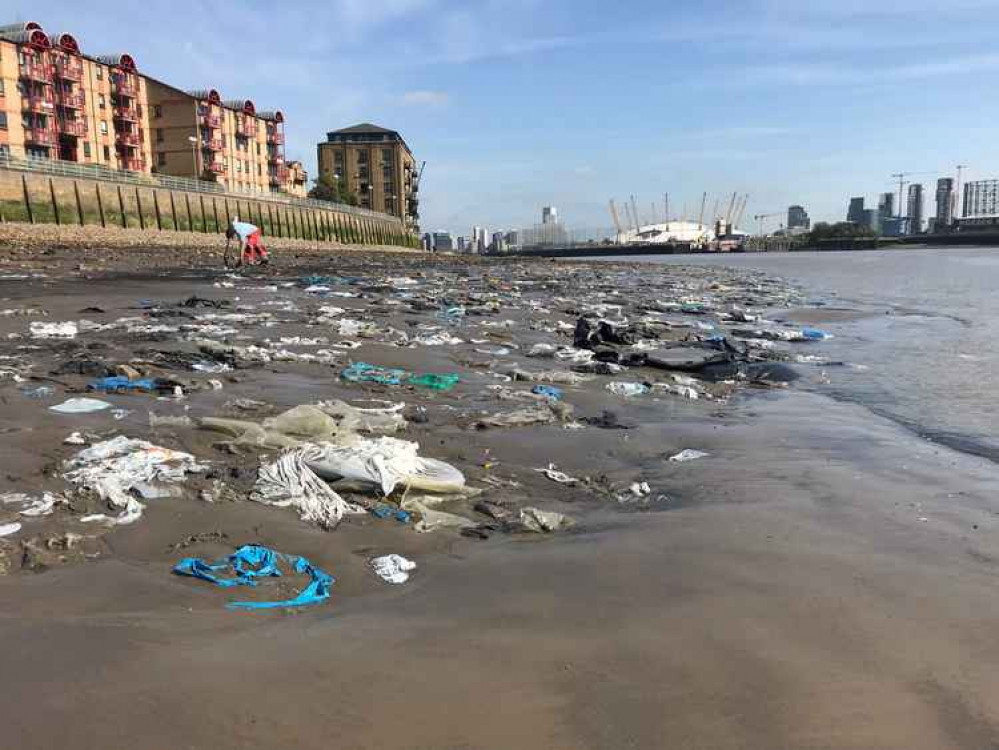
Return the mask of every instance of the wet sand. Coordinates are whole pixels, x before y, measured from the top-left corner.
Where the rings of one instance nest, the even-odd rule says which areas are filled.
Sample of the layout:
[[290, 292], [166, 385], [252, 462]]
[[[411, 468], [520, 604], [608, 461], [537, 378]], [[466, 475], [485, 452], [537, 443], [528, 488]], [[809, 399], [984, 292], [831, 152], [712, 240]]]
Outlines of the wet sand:
[[[796, 389], [744, 392], [723, 405], [672, 399], [624, 401], [584, 387], [566, 397], [584, 414], [610, 406], [639, 430], [563, 430], [559, 425], [477, 432], [452, 424], [444, 407], [476, 405], [475, 380], [452, 394], [405, 394], [427, 405], [430, 421], [406, 431], [432, 455], [459, 465], [474, 485], [489, 471], [525, 483], [513, 493], [579, 518], [575, 531], [548, 537], [495, 535], [485, 543], [442, 532], [419, 536], [400, 524], [363, 517], [324, 533], [287, 512], [248, 502], [209, 505], [192, 500], [151, 501], [142, 521], [104, 536], [105, 552], [89, 562], [0, 577], [0, 642], [5, 643], [0, 708], [5, 745], [21, 748], [195, 747], [496, 748], [985, 748], [999, 743], [995, 658], [996, 474], [993, 464], [927, 443], [860, 408]], [[193, 546], [182, 554], [219, 555], [252, 540], [307, 556], [338, 579], [330, 603], [291, 614], [230, 613], [220, 590], [169, 575], [178, 540], [211, 530], [225, 531], [232, 544]], [[207, 279], [131, 279], [52, 282], [50, 287], [0, 289], [0, 296], [31, 301], [70, 318], [97, 297], [116, 317], [127, 300], [221, 295]], [[70, 424], [5, 386], [5, 423], [18, 431], [0, 434], [0, 466], [11, 487], [36, 479], [45, 465], [71, 453], [61, 442]], [[283, 407], [330, 397], [378, 396], [378, 387], [350, 388], [328, 374], [293, 365], [249, 371], [218, 393], [197, 392], [185, 404], [202, 411], [235, 396], [252, 395]], [[529, 469], [551, 461], [571, 475], [605, 475], [620, 483], [639, 476], [671, 500], [649, 507], [622, 507], [547, 481]], [[181, 412], [185, 405], [114, 396], [134, 411], [119, 424], [98, 415], [72, 418], [72, 428], [149, 432], [146, 410]], [[421, 564], [408, 585], [388, 588], [366, 569], [368, 556], [398, 551]], [[446, 350], [364, 347], [366, 361], [455, 368]], [[210, 437], [173, 429], [160, 439], [211, 456]], [[712, 456], [675, 465], [662, 458], [690, 446]], [[486, 448], [499, 465], [489, 470], [477, 465]]]

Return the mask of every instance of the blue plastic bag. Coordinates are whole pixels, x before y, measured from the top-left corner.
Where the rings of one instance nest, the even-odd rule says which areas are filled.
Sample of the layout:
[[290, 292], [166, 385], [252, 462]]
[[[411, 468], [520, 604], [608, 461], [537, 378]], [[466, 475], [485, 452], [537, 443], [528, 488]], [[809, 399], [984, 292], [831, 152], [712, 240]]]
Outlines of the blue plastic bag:
[[[278, 563], [283, 562], [290, 564], [296, 573], [308, 575], [311, 582], [292, 599], [277, 601], [236, 601], [228, 603], [227, 607], [233, 609], [270, 609], [305, 606], [320, 603], [328, 598], [335, 579], [323, 571], [315, 567], [304, 557], [286, 555], [259, 545], [244, 545], [227, 558], [210, 563], [197, 558], [184, 558], [173, 567], [173, 574], [202, 579], [224, 588], [240, 586], [256, 586], [259, 578], [282, 576]], [[225, 577], [218, 573], [230, 573]]]
[[116, 393], [132, 391], [136, 391], [151, 392], [157, 389], [157, 382], [153, 379], [146, 379], [132, 380], [123, 376], [112, 376], [98, 379], [92, 382], [87, 386], [88, 390], [109, 393]]
[[531, 391], [534, 394], [543, 396], [552, 400], [557, 401], [562, 398], [562, 391], [558, 388], [553, 386], [540, 384], [534, 386]]

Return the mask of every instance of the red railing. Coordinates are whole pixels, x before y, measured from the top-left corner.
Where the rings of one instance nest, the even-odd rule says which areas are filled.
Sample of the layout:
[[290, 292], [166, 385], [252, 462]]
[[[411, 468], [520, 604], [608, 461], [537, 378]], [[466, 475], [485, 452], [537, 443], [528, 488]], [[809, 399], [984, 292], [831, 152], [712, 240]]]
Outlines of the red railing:
[[207, 127], [214, 129], [217, 129], [221, 127], [221, 117], [216, 114], [206, 114], [202, 116], [203, 124]]
[[116, 139], [118, 143], [135, 147], [140, 146], [142, 142], [141, 134], [136, 132], [120, 131], [116, 131]]
[[213, 173], [218, 174], [222, 174], [225, 172], [225, 168], [222, 162], [210, 162], [206, 164], [207, 169]]
[[85, 104], [85, 96], [83, 92], [66, 92], [64, 91], [59, 93], [59, 104], [64, 107], [78, 109], [83, 108]]
[[57, 58], [54, 66], [56, 76], [64, 80], [75, 81], [81, 81], [83, 77], [83, 63], [79, 58], [73, 57], [65, 57], [63, 58]]
[[220, 138], [211, 138], [209, 139], [202, 139], [202, 147], [211, 151], [220, 151], [224, 150], [224, 141]]
[[145, 163], [144, 159], [138, 158], [123, 158], [119, 157], [120, 165], [121, 168], [127, 171], [142, 172], [145, 168]]
[[82, 117], [74, 120], [59, 119], [58, 128], [61, 133], [78, 137], [85, 137], [88, 133], [87, 119]]
[[139, 120], [139, 111], [137, 107], [119, 104], [113, 107], [114, 116], [117, 118], [122, 120], [135, 122]]
[[238, 124], [238, 133], [243, 136], [250, 137], [256, 137], [257, 133], [257, 127], [255, 122], [248, 117], [241, 117]]
[[267, 142], [272, 144], [279, 145], [283, 145], [285, 140], [283, 134], [279, 132], [275, 131], [268, 131], [267, 136]]
[[119, 95], [133, 98], [137, 96], [137, 85], [123, 76], [119, 76], [114, 79], [114, 91]]
[[30, 127], [25, 130], [25, 140], [31, 144], [50, 146], [55, 144], [57, 139], [56, 133], [49, 128], [35, 127]]
[[47, 93], [42, 95], [31, 95], [22, 97], [22, 110], [40, 113], [52, 114], [54, 109], [54, 100], [50, 94]]
[[279, 168], [270, 172], [270, 182], [276, 184], [284, 184], [288, 182], [289, 174], [289, 170], [286, 168]]
[[20, 73], [21, 77], [27, 78], [38, 81], [51, 82], [53, 74], [51, 65], [43, 62], [30, 61], [21, 62], [20, 69]]

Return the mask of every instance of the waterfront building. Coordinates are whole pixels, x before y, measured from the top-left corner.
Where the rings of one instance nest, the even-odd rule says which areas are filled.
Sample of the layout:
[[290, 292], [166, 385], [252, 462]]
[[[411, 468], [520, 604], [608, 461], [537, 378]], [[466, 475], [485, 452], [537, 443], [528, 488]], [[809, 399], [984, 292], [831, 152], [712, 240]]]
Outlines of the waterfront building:
[[138, 73], [134, 58], [125, 53], [94, 56], [84, 53], [74, 36], [65, 32], [49, 37], [38, 23], [28, 22], [0, 27], [0, 157], [56, 160], [142, 173], [150, 172], [150, 150], [146, 83]]
[[458, 252], [464, 254], [469, 251], [469, 246], [467, 241], [464, 236], [458, 236], [456, 244], [456, 248]]
[[286, 187], [287, 192], [298, 197], [307, 197], [308, 174], [302, 162], [294, 160], [287, 162], [288, 176]]
[[934, 234], [937, 228], [936, 225], [936, 218], [931, 216], [927, 221], [927, 234]]
[[559, 215], [557, 207], [553, 206], [546, 206], [542, 208], [542, 225], [553, 225], [559, 223]]
[[991, 179], [969, 182], [964, 185], [963, 192], [963, 218], [978, 218], [999, 216], [999, 180]]
[[293, 185], [284, 155], [284, 118], [281, 112], [258, 112], [252, 100], [224, 100], [217, 89], [184, 91], [151, 77], [148, 82], [151, 127], [153, 131], [154, 172], [167, 175], [214, 180], [230, 191], [264, 193], [272, 190], [290, 192]]
[[399, 132], [368, 123], [358, 125], [329, 132], [326, 141], [318, 144], [318, 156], [319, 174], [346, 181], [348, 188], [359, 197], [359, 206], [398, 217], [410, 228], [417, 228], [419, 217], [418, 177], [415, 157]]
[[878, 235], [881, 231], [880, 212], [876, 209], [864, 209], [859, 224], [870, 229]]
[[432, 247], [435, 252], [453, 252], [455, 249], [455, 241], [453, 235], [449, 232], [434, 232], [432, 236]]
[[848, 222], [860, 225], [864, 223], [865, 201], [864, 197], [854, 197], [850, 199], [846, 222]]
[[810, 219], [805, 209], [799, 205], [789, 206], [787, 217], [787, 227], [788, 233], [795, 233], [795, 229], [799, 232], [806, 232], [810, 230]]
[[910, 185], [908, 189], [907, 202], [908, 234], [919, 234], [922, 232], [923, 216], [923, 185], [916, 183]]
[[937, 231], [945, 230], [950, 227], [953, 222], [954, 194], [954, 180], [951, 178], [941, 178], [937, 180], [936, 201], [936, 220], [935, 227]]
[[506, 247], [505, 234], [502, 232], [496, 232], [492, 234], [491, 248], [491, 252], [495, 254], [500, 254], [506, 252]]

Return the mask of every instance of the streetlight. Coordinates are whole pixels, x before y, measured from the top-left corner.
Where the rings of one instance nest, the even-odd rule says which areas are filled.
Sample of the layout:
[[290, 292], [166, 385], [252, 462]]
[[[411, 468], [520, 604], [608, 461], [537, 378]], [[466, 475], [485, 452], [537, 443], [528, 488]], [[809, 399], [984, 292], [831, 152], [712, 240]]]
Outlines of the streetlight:
[[198, 139], [194, 136], [189, 136], [187, 140], [191, 143], [192, 151], [192, 155], [194, 171], [194, 175], [196, 179], [200, 177], [200, 171], [198, 167], [197, 147]]

